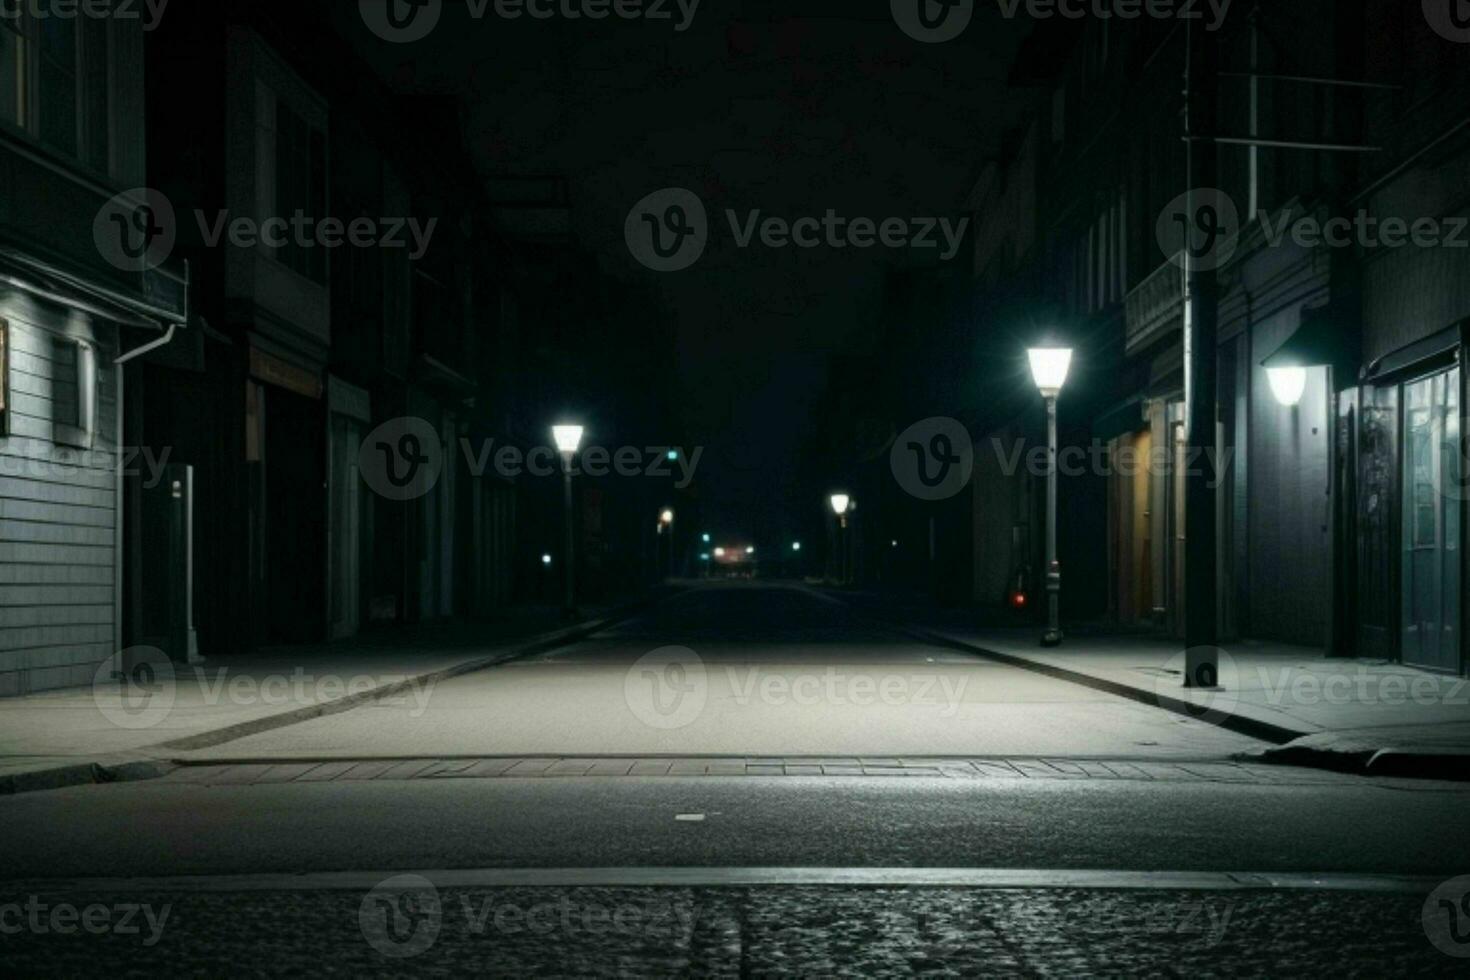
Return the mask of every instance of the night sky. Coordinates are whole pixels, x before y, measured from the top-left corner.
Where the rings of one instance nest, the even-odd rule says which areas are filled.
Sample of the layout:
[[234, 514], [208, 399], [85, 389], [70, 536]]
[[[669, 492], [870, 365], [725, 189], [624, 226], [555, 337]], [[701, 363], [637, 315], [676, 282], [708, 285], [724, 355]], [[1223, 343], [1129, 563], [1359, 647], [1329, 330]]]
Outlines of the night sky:
[[[931, 250], [736, 247], [725, 213], [821, 217], [829, 207], [845, 217], [954, 217], [985, 162], [992, 158], [1018, 105], [1004, 83], [1028, 22], [1003, 20], [993, 5], [978, 4], [975, 19], [959, 40], [926, 46], [899, 31], [886, 3], [845, 0], [704, 0], [686, 32], [672, 22], [473, 19], [453, 1], [433, 35], [412, 45], [388, 45], [366, 32], [351, 3], [340, 17], [340, 27], [395, 89], [405, 95], [442, 95], [463, 100], [468, 143], [486, 179], [551, 175], [567, 179], [573, 240], [595, 254], [605, 271], [650, 288], [677, 324], [681, 431], [707, 448], [699, 476], [705, 499], [726, 524], [756, 527], [770, 522], [750, 505], [770, 498], [772, 475], [792, 472], [813, 404], [822, 394], [828, 352], [867, 350], [881, 326], [886, 267], [939, 261]], [[687, 271], [658, 274], [634, 262], [623, 240], [624, 221], [635, 201], [671, 185], [698, 193], [710, 212], [710, 246], [699, 263]]]

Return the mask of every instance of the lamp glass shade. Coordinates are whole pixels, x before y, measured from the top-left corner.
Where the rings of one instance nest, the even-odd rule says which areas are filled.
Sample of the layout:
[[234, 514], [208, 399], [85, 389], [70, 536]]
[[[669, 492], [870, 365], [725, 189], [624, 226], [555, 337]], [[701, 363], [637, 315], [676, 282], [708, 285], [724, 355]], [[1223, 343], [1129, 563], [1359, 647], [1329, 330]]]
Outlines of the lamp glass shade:
[[1267, 369], [1268, 380], [1274, 396], [1281, 405], [1288, 407], [1297, 405], [1304, 395], [1307, 379], [1306, 367], [1276, 367]]
[[564, 424], [553, 426], [552, 431], [554, 440], [559, 451], [563, 453], [575, 453], [578, 449], [584, 433], [583, 426], [577, 425]]
[[674, 510], [665, 508], [660, 515], [660, 521], [664, 524], [672, 524], [674, 520]]
[[1054, 395], [1061, 391], [1067, 378], [1073, 351], [1068, 348], [1032, 348], [1028, 353], [1033, 379], [1037, 387], [1043, 394]]
[[831, 494], [830, 503], [833, 511], [836, 515], [841, 516], [847, 512], [850, 502], [850, 498], [848, 494]]

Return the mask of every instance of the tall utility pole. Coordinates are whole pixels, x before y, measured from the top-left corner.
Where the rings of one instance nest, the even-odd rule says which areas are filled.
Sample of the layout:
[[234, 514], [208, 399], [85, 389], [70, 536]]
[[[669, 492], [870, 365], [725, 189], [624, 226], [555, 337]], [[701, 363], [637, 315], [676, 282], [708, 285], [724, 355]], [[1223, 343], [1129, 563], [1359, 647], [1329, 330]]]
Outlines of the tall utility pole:
[[[1216, 458], [1217, 386], [1218, 280], [1213, 264], [1196, 256], [1186, 240], [1184, 333], [1186, 474], [1185, 479], [1185, 599], [1186, 687], [1214, 687], [1219, 679], [1216, 646], [1218, 639], [1217, 503], [1213, 468]], [[1217, 107], [1219, 69], [1217, 37], [1196, 21], [1188, 19], [1185, 113], [1190, 222], [1197, 222], [1210, 190], [1218, 186]]]

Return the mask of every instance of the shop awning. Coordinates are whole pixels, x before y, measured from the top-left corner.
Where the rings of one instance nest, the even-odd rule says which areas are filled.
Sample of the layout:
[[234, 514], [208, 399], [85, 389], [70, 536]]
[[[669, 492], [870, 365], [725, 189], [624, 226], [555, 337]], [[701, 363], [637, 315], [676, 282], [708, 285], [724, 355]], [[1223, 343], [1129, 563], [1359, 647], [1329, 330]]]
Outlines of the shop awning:
[[161, 329], [175, 325], [183, 326], [189, 322], [189, 271], [186, 262], [180, 270], [150, 269], [129, 277], [128, 288], [77, 275], [16, 249], [0, 246], [0, 283], [99, 315], [124, 325]]

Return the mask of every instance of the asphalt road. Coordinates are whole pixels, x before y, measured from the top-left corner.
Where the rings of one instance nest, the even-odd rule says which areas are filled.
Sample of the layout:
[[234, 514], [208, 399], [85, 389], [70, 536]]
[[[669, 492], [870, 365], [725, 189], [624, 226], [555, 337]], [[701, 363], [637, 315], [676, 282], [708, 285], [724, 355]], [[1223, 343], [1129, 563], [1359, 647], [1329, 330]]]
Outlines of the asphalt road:
[[[438, 685], [426, 699], [358, 709], [217, 746], [165, 778], [0, 797], [0, 931], [7, 963], [26, 973], [336, 973], [361, 975], [472, 970], [489, 974], [751, 975], [919, 972], [1014, 975], [1451, 975], [1470, 951], [1469, 879], [1441, 906], [1426, 889], [1470, 871], [1470, 839], [1462, 832], [1470, 794], [1465, 785], [1367, 778], [1227, 761], [1252, 740], [1147, 706], [903, 639], [803, 590], [747, 586], [695, 590], [582, 644]], [[850, 775], [507, 775], [494, 763], [424, 768], [435, 757], [503, 754], [654, 757], [693, 752], [703, 755], [852, 756], [886, 770], [882, 757], [990, 757], [937, 775], [869, 775], [863, 765], [831, 767]], [[1098, 873], [1090, 886], [897, 887], [902, 868], [1032, 874]], [[1135, 887], [1141, 872], [1308, 875], [1306, 888]], [[543, 875], [540, 887], [451, 887], [383, 895], [376, 884], [404, 873], [444, 873]], [[868, 876], [864, 886], [741, 885], [741, 869], [838, 869], [824, 874]], [[572, 887], [556, 868], [647, 874], [643, 887]], [[1375, 894], [1341, 877], [1360, 873], [1431, 884]], [[302, 874], [348, 874], [357, 884], [330, 888]], [[697, 868], [720, 887], [679, 880]], [[180, 876], [220, 876], [186, 888]]]
[[960, 652], [929, 646], [858, 617], [853, 610], [799, 587], [736, 583], [695, 588], [586, 640], [536, 657], [458, 677], [383, 703], [254, 735], [191, 755], [199, 759], [413, 757], [452, 754], [661, 755], [1042, 755], [1077, 757], [1221, 758], [1262, 745], [1252, 739], [1119, 697]]

